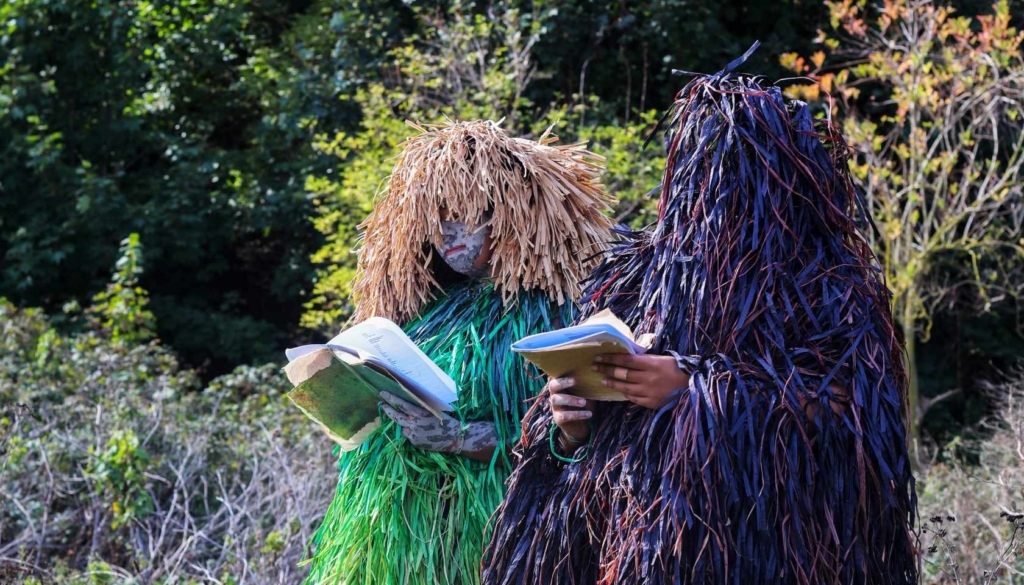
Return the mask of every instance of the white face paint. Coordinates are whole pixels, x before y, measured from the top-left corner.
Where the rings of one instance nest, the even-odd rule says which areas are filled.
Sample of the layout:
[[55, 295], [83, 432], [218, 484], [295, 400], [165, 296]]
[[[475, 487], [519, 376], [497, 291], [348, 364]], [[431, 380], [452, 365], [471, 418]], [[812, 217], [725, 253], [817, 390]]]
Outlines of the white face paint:
[[442, 221], [441, 225], [443, 237], [443, 243], [439, 251], [447, 264], [455, 271], [471, 277], [480, 277], [488, 274], [490, 268], [485, 264], [479, 268], [473, 266], [485, 251], [485, 244], [491, 230], [489, 226], [469, 226], [462, 222]]

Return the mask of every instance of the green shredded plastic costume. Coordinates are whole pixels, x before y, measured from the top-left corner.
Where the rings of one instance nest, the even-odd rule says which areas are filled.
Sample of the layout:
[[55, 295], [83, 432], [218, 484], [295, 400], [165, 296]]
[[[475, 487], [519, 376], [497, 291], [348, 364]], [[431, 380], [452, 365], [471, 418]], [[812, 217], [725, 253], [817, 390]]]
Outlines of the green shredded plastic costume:
[[515, 440], [526, 400], [537, 394], [544, 382], [533, 378], [520, 357], [506, 350], [510, 344], [522, 336], [550, 329], [556, 316], [561, 323], [571, 323], [572, 312], [568, 304], [558, 308], [542, 294], [522, 296], [516, 306], [507, 309], [490, 284], [461, 284], [425, 311], [423, 317], [404, 328], [410, 336], [439, 367], [455, 379], [461, 391], [456, 415], [463, 421], [494, 420], [500, 444], [490, 465], [461, 456], [418, 449], [402, 437], [398, 424], [388, 420], [361, 448], [342, 455], [338, 491], [315, 538], [316, 550], [308, 583], [435, 583], [468, 584], [478, 582], [487, 521], [502, 499], [504, 482], [511, 467], [505, 459], [505, 447]]
[[[591, 266], [587, 260], [609, 243], [608, 197], [600, 190], [596, 157], [581, 145], [551, 146], [554, 138], [546, 135], [537, 141], [509, 137], [494, 122], [456, 122], [424, 129], [404, 144], [386, 190], [366, 223], [356, 285], [356, 321], [377, 315], [395, 320], [433, 361], [455, 381], [460, 393], [454, 414], [461, 422], [493, 422], [497, 444], [490, 462], [479, 462], [458, 454], [430, 451], [413, 445], [403, 434], [401, 425], [382, 414], [382, 425], [358, 449], [340, 454], [337, 492], [313, 541], [307, 584], [385, 585], [428, 584], [472, 585], [478, 583], [489, 518], [502, 499], [505, 481], [510, 470], [509, 448], [518, 440], [521, 418], [543, 386], [543, 378], [508, 347], [519, 338], [572, 322], [579, 281]], [[445, 220], [486, 227], [491, 237], [490, 278], [466, 281], [442, 291], [430, 269], [443, 242], [442, 212]]]

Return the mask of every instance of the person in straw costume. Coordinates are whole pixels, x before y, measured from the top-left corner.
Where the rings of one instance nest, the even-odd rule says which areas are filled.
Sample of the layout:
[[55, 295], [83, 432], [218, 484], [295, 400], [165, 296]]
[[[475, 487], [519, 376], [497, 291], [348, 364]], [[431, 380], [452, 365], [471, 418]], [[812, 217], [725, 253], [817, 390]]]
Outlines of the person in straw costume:
[[[657, 222], [652, 231], [629, 233], [608, 252], [586, 285], [580, 318], [608, 308], [637, 333], [654, 335], [652, 354], [676, 354], [689, 374], [672, 394], [648, 396], [642, 401], [592, 403], [571, 395], [573, 380], [553, 379], [525, 420], [520, 459], [498, 512], [484, 563], [483, 583], [635, 584], [904, 584], [917, 582], [915, 543], [916, 496], [906, 441], [906, 385], [900, 345], [892, 323], [890, 298], [873, 255], [859, 228], [870, 221], [847, 172], [848, 147], [829, 118], [815, 119], [809, 105], [785, 99], [779, 87], [731, 71], [742, 59], [716, 75], [697, 76], [676, 96], [666, 138], [668, 153]], [[607, 356], [593, 364], [608, 386], [632, 395], [649, 394], [649, 356]]]
[[608, 197], [599, 186], [600, 159], [579, 144], [559, 146], [547, 132], [537, 141], [511, 137], [493, 121], [472, 121], [422, 127], [403, 146], [387, 185], [364, 224], [364, 240], [358, 252], [355, 322], [377, 315], [395, 321], [458, 384], [459, 397], [454, 414], [442, 420], [389, 394], [381, 405], [387, 419], [359, 449], [341, 454], [337, 492], [314, 539], [307, 583], [383, 584], [478, 584], [488, 519], [502, 498], [509, 465], [509, 446], [516, 441], [527, 401], [538, 394], [543, 381], [508, 349], [516, 339], [572, 321], [580, 280], [592, 268], [588, 260], [611, 242]]

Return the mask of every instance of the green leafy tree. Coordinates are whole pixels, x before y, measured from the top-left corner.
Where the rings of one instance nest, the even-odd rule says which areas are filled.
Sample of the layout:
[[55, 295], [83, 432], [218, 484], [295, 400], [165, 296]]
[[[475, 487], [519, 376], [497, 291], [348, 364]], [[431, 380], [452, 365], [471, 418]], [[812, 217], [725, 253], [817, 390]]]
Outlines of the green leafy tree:
[[956, 17], [952, 8], [924, 0], [886, 0], [877, 5], [859, 0], [828, 1], [833, 31], [822, 34], [823, 49], [805, 60], [793, 53], [782, 58], [787, 66], [818, 81], [819, 85], [793, 89], [793, 93], [820, 99], [819, 88], [835, 94], [845, 119], [844, 132], [856, 155], [850, 168], [865, 193], [879, 231], [873, 242], [893, 294], [894, 315], [903, 329], [910, 368], [910, 420], [912, 440], [916, 441], [921, 420], [930, 406], [960, 390], [956, 389], [922, 398], [919, 392], [916, 353], [918, 336], [927, 337], [935, 307], [968, 288], [986, 310], [994, 300], [1015, 294], [1022, 282], [1016, 269], [1024, 258], [1022, 191], [1024, 187], [1024, 60], [1021, 56], [1022, 34], [1012, 27], [1008, 1], [997, 2], [991, 14], [974, 18]]
[[643, 112], [634, 112], [634, 121], [630, 123], [610, 123], [573, 126], [578, 139], [587, 141], [596, 152], [605, 158], [603, 180], [606, 190], [615, 196], [618, 202], [613, 215], [616, 222], [626, 224], [635, 229], [640, 229], [652, 225], [657, 219], [657, 194], [650, 191], [660, 186], [665, 165], [664, 149], [658, 140], [652, 140], [645, 150], [643, 144], [656, 125], [659, 114], [654, 109]]
[[335, 42], [347, 29], [328, 31], [333, 14], [352, 14], [348, 3], [275, 2], [268, 0], [199, 0], [187, 3], [138, 1], [116, 2], [17, 0], [0, 5], [0, 228], [0, 290], [13, 299], [54, 310], [72, 298], [84, 302], [104, 286], [104, 271], [117, 257], [117, 243], [126, 231], [138, 232], [146, 242], [149, 268], [142, 282], [152, 294], [151, 310], [159, 316], [159, 333], [193, 363], [207, 363], [214, 372], [257, 357], [268, 358], [293, 334], [310, 279], [308, 256], [320, 243], [306, 220], [313, 210], [304, 192], [304, 176], [327, 168], [310, 144], [319, 123], [335, 128], [356, 123], [359, 113], [337, 98], [348, 86], [336, 67], [356, 53], [349, 49], [334, 57]]
[[[326, 243], [312, 258], [318, 269], [312, 297], [301, 322], [307, 327], [330, 330], [351, 315], [351, 286], [355, 271], [358, 224], [370, 211], [375, 197], [385, 183], [400, 143], [415, 132], [404, 123], [407, 118], [421, 124], [438, 123], [446, 117], [462, 119], [504, 119], [504, 126], [515, 135], [538, 136], [552, 124], [563, 141], [588, 140], [593, 151], [609, 153], [606, 182], [620, 201], [620, 220], [638, 226], [651, 219], [646, 193], [659, 182], [663, 160], [655, 147], [645, 152], [640, 148], [655, 119], [654, 112], [644, 112], [634, 124], [596, 123], [604, 116], [599, 99], [591, 98], [586, 107], [536, 103], [529, 97], [531, 84], [538, 74], [532, 52], [544, 32], [550, 13], [536, 3], [528, 13], [494, 2], [486, 13], [478, 12], [474, 3], [454, 4], [442, 13], [416, 9], [422, 34], [412, 37], [407, 45], [391, 50], [392, 76], [356, 92], [352, 99], [364, 113], [359, 131], [319, 135], [314, 147], [342, 162], [338, 177], [328, 174], [311, 177], [306, 183], [318, 211], [313, 223], [324, 236]], [[603, 113], [588, 125], [582, 123], [586, 109]]]
[[575, 105], [587, 105], [590, 96], [597, 96], [606, 112], [614, 112], [624, 125], [634, 122], [635, 111], [664, 110], [685, 81], [672, 75], [672, 69], [709, 73], [715, 72], [740, 55], [757, 39], [764, 45], [747, 62], [746, 69], [772, 77], [782, 76], [786, 71], [777, 63], [776, 56], [785, 51], [803, 51], [811, 47], [815, 32], [828, 16], [822, 3], [803, 0], [752, 1], [746, 0], [646, 0], [630, 2], [599, 0], [583, 0], [570, 2], [550, 3], [545, 30], [534, 51], [539, 70], [546, 72], [531, 90], [536, 101], [570, 101]]

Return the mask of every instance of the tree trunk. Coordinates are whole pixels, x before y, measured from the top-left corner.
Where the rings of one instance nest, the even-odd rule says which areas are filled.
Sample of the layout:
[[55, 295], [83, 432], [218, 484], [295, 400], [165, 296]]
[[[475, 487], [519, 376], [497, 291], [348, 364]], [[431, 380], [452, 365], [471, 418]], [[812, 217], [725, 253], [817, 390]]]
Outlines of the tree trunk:
[[911, 463], [915, 470], [920, 468], [919, 451], [919, 427], [918, 423], [919, 401], [919, 394], [916, 355], [916, 343], [915, 320], [912, 312], [909, 308], [905, 308], [901, 324], [903, 330], [906, 360], [905, 365], [908, 378], [908, 410], [906, 414], [907, 422], [907, 439], [910, 452]]

